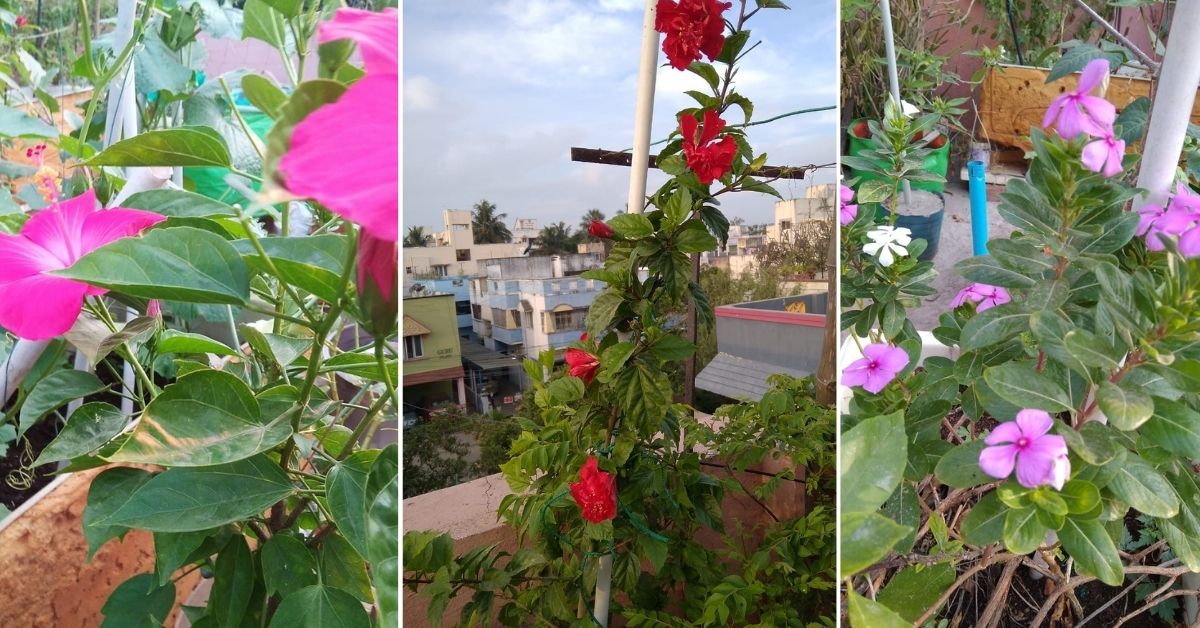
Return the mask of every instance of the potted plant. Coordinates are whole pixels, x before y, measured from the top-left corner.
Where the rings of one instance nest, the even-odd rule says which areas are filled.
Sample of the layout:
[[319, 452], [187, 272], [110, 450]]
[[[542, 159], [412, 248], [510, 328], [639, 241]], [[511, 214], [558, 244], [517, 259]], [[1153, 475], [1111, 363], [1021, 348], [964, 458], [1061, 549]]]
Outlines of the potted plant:
[[[1114, 107], [1093, 91], [1103, 83], [1108, 61], [1090, 62], [1077, 86], [1053, 101], [1047, 118], [1052, 131], [1033, 130], [1029, 174], [1011, 183], [1001, 199], [1000, 214], [1017, 228], [1012, 237], [990, 241], [990, 255], [962, 260], [956, 269], [974, 283], [954, 298], [930, 335], [890, 321], [893, 297], [911, 289], [912, 276], [868, 272], [877, 256], [865, 251], [870, 224], [845, 230], [846, 272], [860, 304], [861, 356], [843, 362], [843, 381], [850, 389], [843, 418], [841, 488], [842, 552], [850, 624], [854, 627], [919, 625], [936, 618], [970, 577], [993, 568], [997, 579], [984, 578], [973, 625], [994, 626], [1007, 614], [1027, 625], [1071, 624], [1104, 614], [1114, 596], [1132, 603], [1103, 620], [1123, 624], [1175, 597], [1171, 585], [1200, 568], [1195, 546], [1198, 442], [1188, 435], [1200, 416], [1190, 374], [1198, 357], [1192, 349], [1200, 319], [1195, 304], [1199, 195], [1184, 182], [1168, 187], [1179, 156], [1164, 153], [1141, 165], [1141, 181], [1150, 185], [1148, 198], [1132, 184]], [[1014, 578], [1027, 568], [1045, 579], [1045, 595], [1027, 612], [1008, 600]], [[1154, 123], [1186, 127], [1186, 102], [1177, 89], [1154, 105]], [[1176, 38], [1200, 15], [1176, 13]], [[1137, 596], [1125, 576], [1151, 580], [1149, 590]]]
[[[8, 272], [0, 280], [0, 328], [21, 339], [5, 366], [34, 375], [4, 414], [21, 434], [24, 467], [72, 470], [41, 501], [51, 505], [66, 487], [87, 500], [57, 516], [81, 533], [98, 566], [112, 566], [125, 538], [138, 542], [137, 560], [110, 571], [94, 597], [108, 597], [84, 620], [126, 626], [165, 622], [201, 572], [212, 575], [212, 593], [203, 607], [186, 609], [193, 625], [311, 626], [334, 614], [346, 626], [396, 625], [398, 457], [395, 446], [379, 449], [367, 437], [397, 412], [397, 118], [363, 113], [370, 106], [394, 113], [398, 81], [398, 12], [270, 5], [252, 0], [244, 7], [246, 24], [280, 24], [278, 32], [247, 26], [246, 34], [277, 47], [289, 68], [319, 55], [323, 79], [299, 81], [289, 96], [265, 77], [241, 81], [248, 100], [274, 120], [266, 146], [237, 117], [223, 124], [173, 127], [165, 92], [146, 110], [142, 101], [110, 101], [109, 137], [94, 133], [105, 89], [125, 82], [138, 51], [163, 46], [191, 13], [175, 11], [165, 16], [147, 6], [131, 36], [100, 64], [88, 36], [76, 71], [95, 88], [76, 133], [61, 135], [29, 116], [14, 118], [15, 129], [33, 129], [79, 162], [68, 179], [50, 167], [36, 175], [47, 206], [35, 215], [21, 213], [0, 245]], [[168, 186], [171, 169], [198, 166], [230, 169], [228, 181], [252, 202], [245, 209]], [[316, 222], [311, 233], [270, 236], [250, 217], [284, 200], [306, 206]], [[199, 311], [224, 312], [235, 341], [228, 344], [190, 331], [183, 321]], [[37, 451], [28, 451], [30, 426], [69, 403], [55, 437]], [[325, 139], [373, 138], [352, 148], [368, 167], [329, 163]], [[232, 123], [259, 150], [253, 165], [234, 161], [226, 136]], [[64, 337], [96, 366], [99, 376], [66, 368]], [[285, 29], [320, 47], [295, 49], [279, 35]], [[4, 608], [45, 605], [47, 598], [10, 598]], [[260, 324], [236, 326], [240, 310], [264, 317]], [[341, 378], [359, 384], [348, 396], [336, 385]], [[138, 112], [148, 114], [148, 129], [136, 134]], [[49, 540], [35, 535], [24, 538], [35, 551]], [[357, 45], [366, 67], [347, 63]], [[99, 338], [77, 333], [80, 326], [101, 329]], [[19, 520], [34, 514], [36, 505], [14, 512]], [[29, 530], [20, 520], [0, 532]], [[238, 178], [263, 183], [258, 194]], [[37, 619], [12, 625], [51, 625]]]
[[889, 225], [908, 230], [909, 234], [924, 241], [927, 245], [918, 257], [923, 261], [930, 260], [936, 255], [944, 212], [944, 199], [940, 194], [918, 188], [921, 182], [945, 182], [944, 176], [926, 170], [923, 164], [931, 152], [930, 144], [936, 139], [931, 134], [938, 120], [937, 114], [927, 114], [914, 120], [905, 115], [894, 99], [888, 98], [882, 123], [868, 121], [872, 147], [856, 155], [844, 156], [841, 163], [857, 175], [852, 181], [857, 187], [856, 199], [860, 206], [875, 207], [880, 214], [887, 216]]

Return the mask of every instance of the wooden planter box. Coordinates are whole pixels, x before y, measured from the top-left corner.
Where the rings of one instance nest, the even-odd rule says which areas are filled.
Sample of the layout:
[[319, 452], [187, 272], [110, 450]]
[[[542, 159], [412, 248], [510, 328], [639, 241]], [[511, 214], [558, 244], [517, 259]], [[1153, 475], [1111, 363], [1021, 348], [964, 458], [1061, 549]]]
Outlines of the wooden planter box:
[[[155, 554], [152, 535], [144, 531], [130, 531], [122, 541], [110, 541], [88, 562], [86, 540], [83, 535], [81, 519], [92, 480], [103, 468], [60, 476], [0, 522], [0, 586], [3, 602], [0, 606], [0, 627], [88, 628], [101, 626], [103, 619], [101, 610], [111, 592], [132, 575], [154, 571]], [[179, 606], [200, 580], [199, 572], [195, 571], [177, 581], [176, 607], [166, 625], [173, 625]]]
[[[1013, 65], [1000, 65], [989, 70], [982, 86], [979, 107], [980, 122], [983, 130], [982, 137], [996, 144], [1030, 150], [1032, 146], [1028, 139], [1030, 128], [1041, 127], [1045, 112], [1055, 97], [1077, 85], [1080, 76], [1077, 72], [1047, 85], [1048, 69]], [[1149, 97], [1153, 82], [1148, 79], [1119, 76], [1111, 76], [1105, 97], [1114, 104], [1119, 112], [1139, 97]], [[1200, 125], [1200, 99], [1196, 100], [1192, 112], [1192, 122]]]

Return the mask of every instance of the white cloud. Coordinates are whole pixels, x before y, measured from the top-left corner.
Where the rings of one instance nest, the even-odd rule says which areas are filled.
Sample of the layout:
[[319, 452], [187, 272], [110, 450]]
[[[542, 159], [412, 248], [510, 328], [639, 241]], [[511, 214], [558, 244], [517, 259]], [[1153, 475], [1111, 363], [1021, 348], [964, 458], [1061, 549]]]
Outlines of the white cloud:
[[434, 81], [425, 76], [415, 75], [405, 77], [403, 88], [404, 104], [406, 110], [416, 112], [430, 111], [438, 107], [438, 88]]

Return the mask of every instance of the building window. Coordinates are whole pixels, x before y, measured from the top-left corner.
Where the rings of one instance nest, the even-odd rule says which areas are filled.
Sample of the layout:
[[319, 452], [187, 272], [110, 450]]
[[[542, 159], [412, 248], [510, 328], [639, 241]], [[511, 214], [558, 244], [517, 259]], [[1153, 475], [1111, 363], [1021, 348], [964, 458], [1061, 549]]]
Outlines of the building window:
[[472, 313], [471, 304], [467, 301], [456, 301], [456, 315], [466, 315]]
[[507, 328], [504, 317], [505, 311], [499, 308], [491, 308], [492, 323], [496, 326]]
[[533, 312], [530, 310], [525, 310], [524, 315], [524, 327], [528, 329], [533, 329]]
[[511, 310], [510, 312], [513, 322], [513, 329], [518, 329], [522, 327], [522, 323], [521, 312], [518, 310]]
[[418, 359], [423, 357], [423, 341], [422, 336], [416, 335], [412, 336], [407, 336], [404, 338], [406, 359]]
[[563, 312], [554, 312], [554, 326], [556, 331], [568, 331], [574, 329], [574, 321], [573, 312], [569, 311]]
[[471, 253], [470, 249], [456, 249], [456, 261], [462, 262], [463, 261], [471, 261]]
[[434, 276], [441, 277], [445, 277], [449, 275], [449, 265], [432, 265], [432, 272]]
[[782, 220], [784, 221], [780, 221], [780, 227], [781, 231], [786, 231], [792, 229], [792, 222], [787, 220]]
[[482, 310], [480, 304], [471, 304], [472, 317], [476, 320], [482, 320]]

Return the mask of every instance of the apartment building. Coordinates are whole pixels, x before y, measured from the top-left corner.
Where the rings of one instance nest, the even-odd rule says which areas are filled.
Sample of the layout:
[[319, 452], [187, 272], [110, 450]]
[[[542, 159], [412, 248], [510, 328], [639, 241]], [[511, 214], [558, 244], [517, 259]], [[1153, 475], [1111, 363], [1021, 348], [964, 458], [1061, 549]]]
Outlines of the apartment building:
[[[444, 230], [434, 234], [432, 246], [402, 248], [405, 278], [429, 278], [474, 276], [479, 274], [478, 260], [524, 256], [529, 247], [528, 241], [523, 242], [514, 237], [514, 241], [509, 243], [483, 244], [476, 243], [472, 225], [472, 215], [470, 210], [445, 210], [443, 214]], [[536, 230], [536, 220], [521, 219], [521, 232], [526, 233], [530, 229]]]

